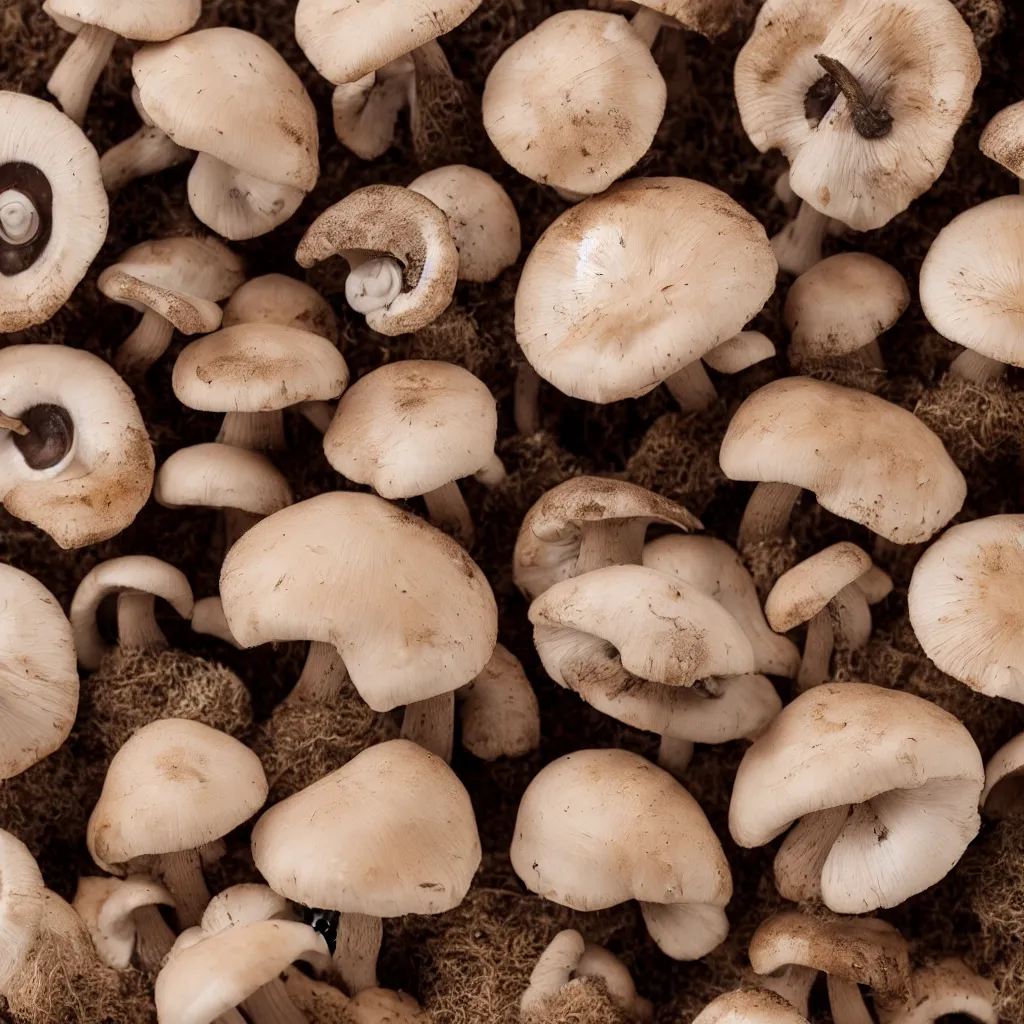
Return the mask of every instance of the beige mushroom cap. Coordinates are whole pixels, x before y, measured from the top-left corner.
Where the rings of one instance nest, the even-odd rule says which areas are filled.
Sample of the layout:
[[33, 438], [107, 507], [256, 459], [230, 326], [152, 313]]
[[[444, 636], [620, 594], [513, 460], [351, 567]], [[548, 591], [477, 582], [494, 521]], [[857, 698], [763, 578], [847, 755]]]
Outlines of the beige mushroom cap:
[[748, 989], [725, 993], [708, 1004], [694, 1019], [692, 1024], [807, 1024], [806, 1018], [786, 1000], [773, 992], [761, 989]]
[[857, 913], [894, 906], [945, 877], [981, 827], [977, 807], [984, 780], [981, 757], [968, 731], [955, 717], [913, 694], [853, 682], [821, 685], [802, 694], [779, 715], [747, 751], [737, 773], [729, 813], [730, 832], [742, 847], [766, 845], [804, 815], [849, 804], [854, 808], [828, 852], [821, 873], [821, 893], [826, 906], [838, 913]]
[[158, 42], [173, 38], [188, 31], [199, 19], [202, 8], [201, 0], [173, 0], [157, 3], [137, 3], [130, 0], [47, 0], [46, 8], [49, 15], [73, 20], [79, 24], [98, 26], [128, 39], [149, 42]]
[[176, 398], [189, 408], [213, 412], [264, 412], [283, 409], [307, 400], [329, 400], [341, 394], [348, 382], [347, 364], [337, 348], [325, 338], [311, 332], [269, 323], [248, 323], [226, 328], [193, 341], [180, 352], [173, 369], [172, 385]]
[[979, 147], [982, 153], [1008, 170], [1019, 178], [1024, 177], [1024, 100], [1004, 108], [991, 118], [984, 130], [979, 141]]
[[330, 465], [352, 481], [370, 485], [380, 496], [390, 499], [416, 497], [477, 472], [493, 457], [497, 431], [497, 404], [487, 387], [466, 368], [439, 361], [410, 360], [387, 363], [358, 380], [342, 397], [322, 445]]
[[0, 610], [0, 779], [11, 779], [55, 751], [69, 735], [77, 714], [79, 685], [72, 628], [55, 598], [43, 585], [31, 576], [9, 565], [0, 564], [0, 589], [4, 597]]
[[398, 739], [372, 745], [340, 768], [266, 811], [253, 829], [252, 848], [256, 866], [275, 891], [300, 905], [382, 917], [442, 913], [457, 906], [466, 895], [482, 854], [469, 793], [444, 761], [410, 741]]
[[216, 27], [190, 33], [164, 43], [142, 47], [135, 54], [131, 68], [142, 106], [152, 122], [180, 146], [209, 155], [226, 164], [264, 181], [309, 192], [319, 177], [317, 120], [315, 109], [300, 79], [271, 45], [254, 34], [230, 27]]
[[[71, 119], [51, 104], [21, 93], [0, 90], [0, 164], [28, 164], [40, 171], [16, 189], [22, 196], [19, 221], [24, 229], [9, 239], [0, 234], [0, 334], [20, 331], [49, 319], [65, 303], [103, 245], [108, 230], [109, 206], [101, 175], [98, 154], [89, 139]], [[10, 186], [3, 184], [0, 193], [6, 192]], [[37, 217], [35, 231], [30, 217]]]
[[835, 514], [858, 523], [899, 545], [926, 541], [959, 511], [966, 495], [966, 481], [935, 434], [909, 411], [865, 392], [808, 378], [794, 377], [773, 381], [746, 398], [731, 420], [720, 449], [720, 466], [729, 479], [792, 484], [813, 491], [819, 504]]
[[360, 695], [375, 710], [382, 711], [451, 691], [474, 678], [489, 660], [497, 638], [497, 611], [494, 597], [482, 572], [460, 546], [434, 527], [373, 495], [335, 491], [285, 508], [252, 527], [229, 551], [222, 570], [220, 590], [231, 633], [246, 647], [281, 640], [315, 640], [335, 645]]
[[627, 181], [564, 212], [548, 227], [527, 258], [516, 294], [515, 323], [517, 342], [539, 375], [572, 397], [603, 403], [643, 395], [673, 374], [732, 337], [759, 312], [775, 287], [777, 264], [763, 227], [731, 198], [707, 184], [683, 178], [647, 178]]
[[984, 813], [991, 818], [1012, 817], [1024, 810], [1024, 733], [1020, 733], [1002, 746], [990, 759], [986, 766], [985, 784], [980, 801]]
[[314, 288], [296, 279], [278, 274], [268, 274], [247, 281], [232, 294], [223, 311], [223, 327], [230, 327], [245, 323], [273, 323], [310, 332], [337, 343], [339, 334], [337, 319], [331, 306]]
[[921, 267], [919, 286], [921, 304], [928, 321], [943, 336], [991, 359], [1017, 366], [1024, 366], [1024, 311], [1020, 307], [1020, 296], [1024, 290], [1024, 195], [1005, 195], [980, 204], [955, 217], [935, 238]]
[[265, 802], [268, 788], [259, 757], [233, 737], [195, 721], [179, 719], [160, 719], [138, 729], [116, 753], [108, 768], [101, 796], [88, 821], [87, 845], [94, 861], [103, 869], [119, 875], [135, 858], [192, 850], [220, 838], [252, 816]]
[[998, 991], [993, 982], [974, 973], [958, 958], [946, 957], [934, 964], [914, 971], [911, 977], [910, 994], [905, 1001], [879, 1002], [877, 1009], [880, 1024], [938, 1024], [942, 1021], [969, 1018], [982, 1024], [998, 1024], [1001, 1016], [997, 1009]]
[[482, 103], [484, 129], [506, 162], [532, 180], [583, 195], [599, 194], [636, 164], [649, 149], [664, 115], [667, 87], [649, 49], [622, 16], [597, 11], [570, 10], [557, 13], [520, 38], [502, 54], [487, 76]]

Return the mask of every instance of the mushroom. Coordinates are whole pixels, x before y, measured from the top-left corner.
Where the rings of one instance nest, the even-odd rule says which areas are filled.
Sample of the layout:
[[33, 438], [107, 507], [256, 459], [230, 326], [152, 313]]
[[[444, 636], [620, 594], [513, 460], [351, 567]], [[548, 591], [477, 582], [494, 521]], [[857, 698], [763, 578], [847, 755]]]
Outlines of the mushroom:
[[41, 528], [63, 549], [82, 547], [109, 539], [129, 526], [148, 498], [153, 483], [154, 455], [146, 429], [130, 388], [105, 362], [88, 352], [58, 345], [13, 345], [0, 350], [0, 408], [8, 415], [0, 426], [0, 494], [6, 511]]
[[332, 933], [333, 971], [353, 994], [376, 985], [376, 962], [382, 936], [381, 918], [412, 914], [439, 914], [458, 906], [466, 894], [482, 855], [469, 793], [444, 761], [413, 743], [399, 739], [372, 746], [335, 771], [266, 811], [253, 829], [252, 848], [255, 865], [274, 891], [303, 907], [340, 913]]
[[968, 731], [955, 717], [916, 695], [861, 683], [848, 682], [815, 687], [786, 707], [746, 752], [735, 779], [729, 813], [730, 832], [740, 847], [764, 846], [796, 824], [780, 846], [774, 865], [776, 886], [782, 897], [796, 901], [820, 900], [835, 913], [857, 914], [895, 906], [939, 881], [953, 868], [979, 829], [978, 799], [985, 779], [981, 757]]
[[931, 187], [942, 172], [951, 153], [956, 132], [969, 109], [982, 69], [971, 31], [953, 5], [926, 0], [900, 0], [882, 5], [840, 0], [824, 5], [814, 0], [767, 0], [759, 10], [752, 34], [738, 56], [734, 73], [735, 92], [743, 127], [760, 152], [778, 148], [790, 162], [790, 187], [803, 201], [796, 220], [772, 240], [781, 269], [800, 275], [821, 258], [821, 244], [831, 217], [860, 232], [880, 228]]
[[647, 530], [652, 523], [668, 525], [684, 531], [702, 529], [701, 522], [682, 506], [648, 490], [625, 481], [587, 476], [578, 476], [557, 485], [543, 494], [526, 513], [517, 536], [513, 557], [513, 574], [516, 585], [525, 596], [534, 599], [555, 583], [609, 565], [640, 564]]
[[116, 263], [106, 268], [99, 276], [97, 286], [106, 297], [142, 312], [142, 320], [120, 347], [114, 359], [115, 367], [124, 374], [144, 372], [164, 354], [176, 329], [185, 335], [205, 333], [216, 330], [221, 325], [222, 311], [216, 303], [226, 298], [245, 280], [243, 260], [214, 238], [175, 237], [141, 243], [124, 252]]
[[349, 263], [350, 271], [345, 283], [345, 296], [351, 308], [365, 316], [368, 326], [387, 337], [414, 332], [436, 320], [452, 301], [459, 268], [459, 255], [445, 212], [420, 193], [390, 185], [372, 185], [354, 191], [320, 215], [306, 231], [296, 251], [296, 261], [305, 269], [338, 254]]
[[982, 1024], [998, 1024], [1001, 1016], [997, 1009], [997, 990], [993, 982], [974, 973], [959, 958], [947, 957], [932, 965], [915, 970], [910, 979], [910, 992], [907, 1000], [881, 1000], [876, 1005], [880, 1024], [936, 1024], [947, 1019], [968, 1018]]
[[312, 287], [294, 278], [279, 274], [267, 274], [247, 281], [234, 291], [224, 308], [222, 325], [226, 328], [242, 324], [267, 323], [300, 329], [320, 336], [337, 345], [339, 338], [338, 321], [329, 303]]
[[136, 730], [114, 756], [108, 768], [101, 795], [89, 819], [86, 839], [89, 852], [98, 866], [112, 874], [125, 875], [145, 871], [162, 880], [174, 899], [179, 923], [183, 929], [198, 924], [210, 899], [202, 868], [202, 848], [223, 837], [254, 815], [267, 798], [267, 783], [257, 755], [227, 734], [195, 721], [168, 718], [154, 721]]
[[988, 817], [999, 819], [1016, 816], [1024, 810], [1024, 732], [1005, 743], [990, 759], [985, 768], [985, 784], [980, 801], [983, 813]]
[[762, 226], [727, 195], [703, 183], [683, 178], [647, 178], [627, 181], [564, 212], [548, 227], [527, 258], [515, 297], [516, 341], [537, 373], [567, 395], [601, 404], [644, 395], [664, 381], [684, 409], [701, 382], [693, 376], [701, 356], [734, 337], [760, 310], [775, 288], [776, 263]]
[[458, 479], [471, 476], [490, 487], [503, 481], [506, 470], [494, 450], [497, 433], [497, 408], [489, 389], [467, 369], [440, 361], [408, 360], [387, 363], [358, 380], [342, 397], [322, 445], [330, 465], [353, 482], [370, 485], [380, 496], [392, 500], [423, 496], [431, 521], [469, 547], [474, 537], [473, 519], [459, 488]]
[[731, 991], [719, 996], [706, 1006], [694, 1019], [692, 1024], [807, 1024], [807, 1019], [785, 999], [769, 991], [757, 989]]
[[285, 987], [291, 1001], [311, 1019], [324, 1022], [337, 1020], [341, 1024], [350, 1020], [355, 1024], [428, 1024], [430, 1018], [421, 1009], [415, 999], [408, 994], [374, 987], [361, 990], [351, 998], [333, 985], [312, 978], [294, 967], [287, 967], [283, 973]]
[[1024, 194], [1024, 100], [1004, 108], [991, 118], [980, 137], [979, 146], [982, 153], [1009, 171], [1019, 179], [1019, 189]]
[[71, 295], [105, 241], [110, 208], [100, 175], [99, 158], [92, 144], [74, 122], [50, 104], [30, 96], [9, 91], [0, 91], [0, 334], [20, 331], [50, 319]]

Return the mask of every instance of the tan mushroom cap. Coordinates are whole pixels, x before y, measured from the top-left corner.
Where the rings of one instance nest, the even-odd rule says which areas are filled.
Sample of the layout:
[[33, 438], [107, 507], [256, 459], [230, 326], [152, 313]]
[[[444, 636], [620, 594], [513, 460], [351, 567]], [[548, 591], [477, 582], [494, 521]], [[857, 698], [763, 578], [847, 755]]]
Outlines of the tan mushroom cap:
[[0, 779], [8, 779], [18, 775], [56, 750], [68, 736], [74, 723], [78, 707], [79, 685], [72, 628], [55, 597], [32, 576], [4, 563], [0, 567], [0, 589], [4, 597], [0, 611]]
[[497, 408], [489, 389], [474, 375], [460, 366], [438, 361], [410, 360], [387, 363], [358, 380], [342, 397], [322, 445], [328, 460], [335, 469], [354, 482], [370, 485], [382, 497], [392, 499], [417, 496], [478, 472], [493, 456], [497, 432]]
[[966, 495], [966, 481], [935, 434], [909, 411], [865, 392], [808, 378], [794, 377], [773, 381], [747, 398], [733, 416], [721, 445], [720, 466], [729, 479], [792, 484], [813, 491], [819, 504], [835, 514], [858, 523], [896, 544], [925, 542], [958, 512]]
[[[41, 172], [42, 179], [17, 190], [30, 204], [23, 207], [24, 213], [35, 212], [39, 225], [26, 242], [11, 246], [0, 235], [0, 267], [0, 334], [20, 331], [49, 319], [63, 306], [101, 248], [108, 232], [109, 206], [101, 176], [98, 153], [81, 129], [67, 116], [51, 104], [24, 94], [0, 90], [0, 164], [27, 163]], [[43, 193], [48, 189], [52, 199], [49, 211]], [[23, 261], [29, 264], [18, 272], [17, 268]], [[0, 194], [9, 188], [3, 184]]]
[[1024, 195], [1006, 195], [980, 204], [955, 217], [935, 238], [921, 267], [919, 286], [921, 304], [928, 321], [943, 336], [991, 359], [1017, 366], [1024, 366], [1024, 311], [1020, 307], [1020, 296], [1024, 290]]
[[906, 1001], [881, 1002], [877, 1009], [880, 1024], [935, 1024], [947, 1020], [968, 1017], [982, 1024], [998, 1024], [1002, 1015], [997, 1011], [998, 993], [996, 986], [991, 980], [976, 975], [958, 958], [946, 957], [934, 964], [914, 971], [911, 977], [911, 992]]
[[985, 785], [979, 801], [986, 816], [994, 818], [1012, 817], [1024, 810], [1024, 732], [1005, 743], [986, 764]]
[[142, 105], [150, 119], [178, 145], [207, 154], [240, 171], [273, 184], [310, 192], [319, 176], [317, 119], [315, 109], [300, 79], [271, 45], [252, 33], [226, 26], [192, 32], [167, 42], [138, 49], [132, 61], [132, 71]]
[[202, 7], [201, 0], [174, 0], [158, 3], [110, 2], [106, 0], [47, 0], [46, 8], [51, 17], [59, 17], [73, 20], [81, 25], [94, 25], [131, 40], [158, 42], [170, 39], [188, 31], [199, 19]]
[[761, 989], [749, 989], [725, 993], [708, 1004], [694, 1019], [692, 1024], [807, 1024], [806, 1018], [786, 1000], [773, 992]]
[[459, 545], [430, 525], [373, 495], [337, 491], [297, 503], [254, 525], [229, 551], [222, 570], [220, 591], [231, 632], [244, 647], [282, 640], [314, 640], [335, 645], [360, 695], [375, 710], [382, 711], [451, 691], [474, 678], [489, 660], [497, 638], [497, 611], [494, 597], [482, 572]]
[[1019, 178], [1024, 177], [1024, 100], [1004, 108], [991, 118], [984, 130], [979, 141], [979, 147], [982, 153], [1008, 170]]
[[300, 905], [382, 917], [442, 913], [457, 906], [465, 896], [482, 855], [469, 793], [444, 761], [408, 740], [383, 741], [365, 750], [343, 766], [268, 810], [253, 829], [252, 848], [256, 866], [275, 891]]
[[248, 323], [226, 328], [193, 341], [180, 352], [173, 369], [172, 385], [176, 398], [189, 408], [213, 412], [265, 412], [283, 409], [307, 400], [324, 400], [336, 398], [348, 384], [348, 368], [343, 357], [331, 342], [311, 332], [269, 323]]
[[223, 327], [230, 327], [245, 323], [272, 323], [312, 332], [337, 344], [338, 338], [338, 323], [332, 307], [314, 288], [296, 279], [278, 274], [268, 274], [253, 279], [243, 284], [232, 294], [223, 311]]
[[102, 793], [90, 817], [87, 832], [87, 844], [94, 861], [105, 870], [121, 875], [135, 858], [192, 850], [219, 839], [251, 817], [265, 803], [268, 787], [259, 758], [236, 738], [192, 720], [160, 719], [138, 729], [116, 753], [107, 770]]
[[682, 506], [649, 490], [624, 481], [582, 475], [564, 482], [546, 492], [528, 511], [519, 530], [513, 556], [514, 582], [527, 597], [534, 598], [555, 583], [575, 576], [581, 552], [597, 531], [611, 530], [635, 549], [635, 562], [640, 563], [646, 529], [655, 522], [686, 530], [703, 529], [700, 521]]
[[572, 10], [555, 13], [504, 51], [487, 76], [482, 103], [484, 129], [506, 162], [532, 180], [585, 196], [601, 192], [636, 164], [649, 149], [664, 115], [667, 86], [648, 48], [623, 17], [598, 11]]
[[527, 258], [516, 294], [515, 325], [518, 344], [539, 375], [572, 397], [603, 403], [643, 395], [672, 375], [738, 333], [759, 312], [775, 287], [777, 264], [763, 227], [731, 198], [707, 184], [683, 178], [647, 178], [627, 181], [564, 212], [548, 227]]

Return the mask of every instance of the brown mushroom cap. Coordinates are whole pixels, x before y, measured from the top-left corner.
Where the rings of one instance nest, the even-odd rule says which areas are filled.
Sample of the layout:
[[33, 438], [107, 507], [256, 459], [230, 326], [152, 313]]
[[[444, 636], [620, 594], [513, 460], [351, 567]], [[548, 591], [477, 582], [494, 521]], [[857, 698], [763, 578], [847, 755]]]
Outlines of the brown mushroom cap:
[[991, 118], [986, 126], [979, 141], [979, 147], [983, 154], [996, 162], [1020, 178], [1024, 177], [1024, 100], [1004, 108]]

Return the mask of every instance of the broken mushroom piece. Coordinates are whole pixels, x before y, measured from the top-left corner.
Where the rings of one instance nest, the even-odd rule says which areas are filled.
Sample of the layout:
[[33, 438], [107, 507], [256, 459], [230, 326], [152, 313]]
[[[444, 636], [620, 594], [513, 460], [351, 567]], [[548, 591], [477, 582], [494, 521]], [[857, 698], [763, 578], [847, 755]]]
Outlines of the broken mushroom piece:
[[807, 1018], [782, 997], [773, 992], [761, 989], [748, 989], [725, 993], [711, 1002], [694, 1018], [692, 1024], [808, 1024]]
[[267, 274], [247, 281], [235, 290], [224, 307], [222, 324], [225, 328], [248, 323], [268, 323], [305, 330], [338, 344], [339, 334], [337, 318], [329, 303], [315, 289], [301, 281], [281, 274]]
[[988, 122], [979, 141], [979, 148], [983, 154], [1014, 174], [1019, 180], [1019, 189], [1024, 194], [1024, 101], [1020, 101], [1001, 110]]
[[1002, 746], [990, 759], [986, 766], [985, 784], [980, 801], [983, 813], [989, 817], [998, 819], [1016, 816], [1024, 810], [1024, 733], [1020, 733]]
[[96, 285], [105, 297], [131, 307], [142, 314], [142, 320], [120, 347], [113, 361], [115, 368], [124, 374], [144, 372], [164, 354], [176, 330], [185, 335], [205, 333], [216, 330], [221, 325], [222, 313], [217, 303], [226, 298], [244, 281], [244, 262], [228, 248], [213, 238], [177, 237], [145, 242], [130, 248], [100, 274]]
[[383, 917], [442, 913], [461, 904], [482, 857], [477, 828], [468, 792], [444, 761], [413, 743], [399, 739], [373, 745], [331, 774], [269, 809], [253, 829], [252, 848], [255, 865], [274, 891], [307, 909], [340, 913], [332, 932], [333, 970], [351, 994], [376, 986], [376, 961], [381, 942]]
[[880, 1024], [939, 1024], [943, 1021], [968, 1018], [981, 1024], [998, 1024], [1001, 1016], [997, 1009], [998, 991], [993, 982], [974, 973], [959, 958], [947, 957], [932, 965], [915, 970], [911, 975], [909, 996], [904, 1000], [876, 1000], [876, 1008]]
[[74, 122], [50, 104], [23, 94], [0, 90], [0, 334], [17, 332], [48, 320], [63, 306], [103, 245], [107, 233], [109, 208], [100, 173], [99, 158], [92, 144]]
[[789, 704], [747, 751], [737, 772], [729, 812], [730, 832], [740, 847], [764, 846], [794, 826], [783, 842], [774, 861], [776, 887], [784, 898], [799, 902], [819, 900], [835, 913], [858, 914], [897, 905], [939, 881], [952, 869], [980, 828], [978, 801], [985, 778], [981, 757], [968, 731], [955, 717], [916, 695], [861, 683], [848, 682], [815, 687]]

